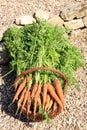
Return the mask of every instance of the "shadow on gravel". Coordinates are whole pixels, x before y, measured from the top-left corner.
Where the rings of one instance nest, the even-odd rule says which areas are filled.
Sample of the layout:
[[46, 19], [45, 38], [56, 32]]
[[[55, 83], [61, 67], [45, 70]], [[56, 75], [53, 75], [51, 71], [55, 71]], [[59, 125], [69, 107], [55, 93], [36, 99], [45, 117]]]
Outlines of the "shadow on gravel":
[[[4, 110], [6, 113], [7, 114], [14, 117], [15, 118], [22, 121], [23, 122], [27, 122], [25, 123], [29, 122], [22, 114], [20, 118], [18, 117], [20, 116], [15, 116], [15, 115], [17, 108], [16, 103], [15, 103], [11, 105], [10, 105], [12, 101], [14, 94], [14, 90], [13, 85], [15, 78], [16, 77], [14, 72], [12, 72], [12, 73], [5, 77], [4, 79], [4, 83], [1, 87], [0, 85], [0, 94], [1, 98], [0, 96], [1, 100], [0, 98], [1, 109], [2, 113]], [[2, 75], [6, 74], [9, 70], [10, 72], [10, 68], [9, 65], [3, 65], [5, 66], [0, 66]]]

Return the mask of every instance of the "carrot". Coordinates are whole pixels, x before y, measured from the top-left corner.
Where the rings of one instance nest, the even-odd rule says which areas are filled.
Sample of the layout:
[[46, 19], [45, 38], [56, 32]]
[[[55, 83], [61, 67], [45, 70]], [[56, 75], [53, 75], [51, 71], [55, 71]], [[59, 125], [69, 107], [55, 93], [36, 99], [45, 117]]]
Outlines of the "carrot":
[[29, 112], [30, 113], [31, 113], [30, 109], [31, 103], [31, 98], [30, 94], [31, 96], [30, 90], [28, 94], [27, 105], [27, 116]]
[[26, 77], [20, 85], [13, 99], [12, 103], [14, 103], [15, 100], [18, 100], [18, 97], [20, 93], [21, 93], [24, 88], [26, 84]]
[[37, 90], [38, 86], [38, 84], [36, 82], [33, 87], [33, 89], [31, 95], [32, 100], [33, 99]]
[[17, 110], [15, 115], [17, 115], [18, 112], [22, 105], [23, 99], [24, 101], [24, 96], [26, 91], [26, 87], [25, 87], [22, 92], [20, 98], [17, 103]]
[[46, 101], [47, 91], [47, 84], [44, 84], [43, 87], [43, 92], [42, 96], [43, 100], [43, 109], [44, 109]]
[[47, 110], [48, 112], [51, 108], [53, 104], [53, 99], [51, 99], [49, 103], [49, 108], [48, 106]]
[[16, 92], [16, 90], [17, 90], [19, 82], [23, 80], [23, 78], [22, 76], [19, 80], [15, 81], [14, 85], [15, 87], [14, 86]]
[[50, 101], [51, 98], [49, 94], [47, 94], [46, 99], [45, 110], [49, 107]]
[[48, 91], [51, 96], [57, 103], [57, 105], [58, 103], [62, 110], [63, 108], [63, 106], [61, 101], [57, 95], [52, 85], [50, 84], [48, 84]]
[[39, 95], [40, 95], [41, 89], [41, 84], [39, 84], [35, 95], [34, 98], [34, 115], [35, 115], [37, 107], [37, 103]]
[[56, 92], [62, 103], [63, 105], [64, 103], [64, 97], [62, 87], [60, 82], [57, 78], [56, 80], [55, 78], [54, 83], [56, 91]]
[[38, 100], [39, 101], [37, 101], [39, 106], [41, 106], [42, 102], [41, 104], [41, 96], [39, 94]]
[[56, 110], [57, 106], [57, 104], [54, 100], [53, 107], [53, 111]]
[[25, 87], [21, 94], [20, 99], [19, 97], [18, 103], [22, 103], [23, 101], [26, 90], [26, 87]]
[[20, 116], [21, 114], [23, 109], [27, 102], [28, 98], [29, 89], [26, 87], [26, 91], [24, 97], [23, 103], [21, 109]]

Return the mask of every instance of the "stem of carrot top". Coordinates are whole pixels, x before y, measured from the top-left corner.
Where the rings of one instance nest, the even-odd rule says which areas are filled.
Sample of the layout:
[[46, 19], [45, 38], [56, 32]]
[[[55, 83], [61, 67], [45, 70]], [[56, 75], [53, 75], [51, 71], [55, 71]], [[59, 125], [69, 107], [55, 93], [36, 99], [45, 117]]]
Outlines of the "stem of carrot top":
[[8, 75], [15, 70], [12, 70], [14, 69], [11, 70], [2, 76], [0, 77], [2, 78], [6, 77]]

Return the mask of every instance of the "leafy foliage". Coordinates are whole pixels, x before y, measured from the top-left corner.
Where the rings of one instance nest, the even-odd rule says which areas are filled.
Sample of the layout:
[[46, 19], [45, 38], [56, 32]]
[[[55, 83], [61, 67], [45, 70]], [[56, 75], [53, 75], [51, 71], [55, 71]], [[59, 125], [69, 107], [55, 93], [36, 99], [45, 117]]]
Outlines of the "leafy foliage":
[[46, 120], [47, 123], [51, 123], [51, 119], [49, 113], [48, 112], [43, 110], [41, 106], [39, 106], [39, 112], [43, 117], [45, 122]]
[[[82, 56], [79, 50], [74, 46], [70, 44], [70, 40], [67, 34], [67, 29], [58, 27], [57, 26], [53, 26], [45, 21], [43, 20], [37, 20], [37, 22], [32, 24], [33, 25], [26, 25], [21, 28], [12, 27], [7, 30], [4, 35], [3, 39], [5, 43], [5, 51], [7, 51], [9, 55], [10, 59], [10, 63], [13, 70], [14, 69], [18, 75], [25, 70], [31, 68], [41, 66], [54, 68], [59, 70], [65, 74], [68, 79], [69, 83], [69, 85], [74, 84], [75, 80], [75, 76], [73, 76], [73, 72], [83, 65]], [[35, 73], [35, 80], [42, 82], [48, 82], [54, 79], [56, 75], [50, 72], [44, 71], [38, 71], [38, 73]]]

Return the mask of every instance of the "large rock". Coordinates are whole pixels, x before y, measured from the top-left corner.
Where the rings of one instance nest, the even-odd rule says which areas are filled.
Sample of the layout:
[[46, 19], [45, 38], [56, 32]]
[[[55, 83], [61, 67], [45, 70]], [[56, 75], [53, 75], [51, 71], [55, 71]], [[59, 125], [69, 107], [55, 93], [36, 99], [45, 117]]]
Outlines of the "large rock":
[[76, 18], [81, 18], [87, 15], [87, 2], [86, 2], [79, 4], [80, 3], [74, 4], [72, 6], [72, 4], [65, 7], [65, 9], [63, 6], [63, 10], [60, 12], [60, 16], [64, 21], [68, 21]]
[[54, 16], [47, 21], [53, 25], [63, 26], [64, 21], [57, 15]]
[[86, 15], [83, 19], [83, 24], [84, 22], [85, 27], [87, 27], [87, 17]]
[[23, 15], [25, 16], [21, 16], [15, 19], [15, 23], [18, 25], [22, 25], [31, 24], [36, 21], [32, 16], [28, 15]]
[[68, 22], [64, 22], [64, 26], [74, 30], [77, 29], [85, 27], [84, 26], [83, 20], [82, 19], [78, 19], [76, 20], [72, 20]]
[[47, 12], [42, 10], [38, 10], [34, 13], [36, 18], [38, 18], [48, 20], [50, 16], [50, 12]]

